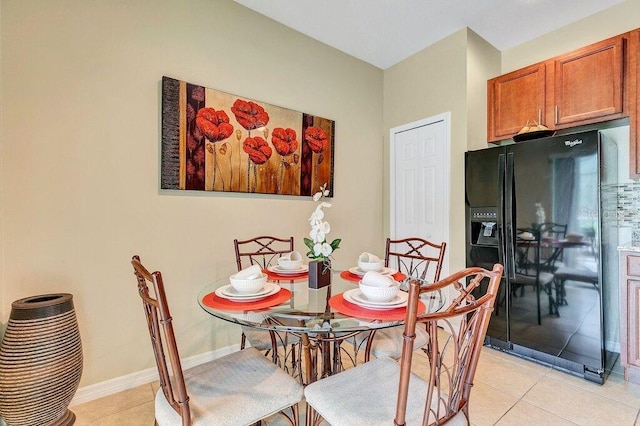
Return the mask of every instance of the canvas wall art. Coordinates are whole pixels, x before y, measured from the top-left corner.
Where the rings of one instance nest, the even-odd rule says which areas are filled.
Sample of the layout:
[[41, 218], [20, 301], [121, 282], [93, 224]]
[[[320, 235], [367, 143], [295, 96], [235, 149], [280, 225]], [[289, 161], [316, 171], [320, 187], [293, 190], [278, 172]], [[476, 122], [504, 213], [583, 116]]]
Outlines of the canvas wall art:
[[161, 188], [166, 189], [310, 196], [325, 183], [333, 196], [334, 134], [335, 124], [332, 120], [257, 101], [163, 76], [162, 90]]

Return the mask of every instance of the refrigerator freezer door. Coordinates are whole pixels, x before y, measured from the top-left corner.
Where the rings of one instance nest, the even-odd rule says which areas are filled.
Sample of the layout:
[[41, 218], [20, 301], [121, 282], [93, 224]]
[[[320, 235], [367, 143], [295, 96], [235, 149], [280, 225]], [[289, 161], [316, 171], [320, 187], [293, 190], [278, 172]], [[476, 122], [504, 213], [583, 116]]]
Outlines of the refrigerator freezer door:
[[[583, 367], [589, 370], [601, 371], [603, 367], [600, 290], [598, 285], [559, 279], [559, 272], [567, 269], [583, 271], [598, 276], [600, 270], [599, 243], [599, 201], [598, 132], [594, 131], [512, 145], [507, 148], [508, 155], [512, 156], [514, 173], [512, 202], [515, 233], [513, 246], [522, 270], [516, 279], [511, 280], [509, 312], [509, 342], [567, 361], [559, 365], [571, 369]], [[516, 237], [534, 235], [534, 240]], [[553, 230], [564, 229], [564, 235]]]

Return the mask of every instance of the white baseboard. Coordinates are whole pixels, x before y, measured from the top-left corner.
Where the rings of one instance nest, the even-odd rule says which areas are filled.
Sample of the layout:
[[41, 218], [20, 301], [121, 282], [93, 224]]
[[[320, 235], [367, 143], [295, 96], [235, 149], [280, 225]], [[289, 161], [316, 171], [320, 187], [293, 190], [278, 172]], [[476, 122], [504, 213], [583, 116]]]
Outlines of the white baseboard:
[[[79, 388], [70, 404], [70, 407], [91, 401], [146, 384], [153, 382], [158, 380], [158, 369], [154, 367], [98, 383]], [[183, 369], [187, 369], [239, 350], [241, 345], [237, 344], [187, 358], [181, 359]]]

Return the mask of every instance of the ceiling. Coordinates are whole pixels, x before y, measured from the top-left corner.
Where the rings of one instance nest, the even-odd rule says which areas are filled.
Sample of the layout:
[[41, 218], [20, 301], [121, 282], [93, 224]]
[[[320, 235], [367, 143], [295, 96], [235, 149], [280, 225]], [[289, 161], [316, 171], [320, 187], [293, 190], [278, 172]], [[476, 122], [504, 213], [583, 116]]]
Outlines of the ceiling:
[[620, 3], [624, 0], [233, 0], [238, 3], [304, 34], [382, 69], [386, 69], [430, 45], [467, 26], [501, 51], [508, 49]]

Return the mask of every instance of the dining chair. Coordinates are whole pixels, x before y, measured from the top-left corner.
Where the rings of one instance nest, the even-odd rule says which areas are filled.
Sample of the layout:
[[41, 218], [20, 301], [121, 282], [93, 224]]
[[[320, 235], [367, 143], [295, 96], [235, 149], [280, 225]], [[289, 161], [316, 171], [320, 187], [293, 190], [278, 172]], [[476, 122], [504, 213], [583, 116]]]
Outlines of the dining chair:
[[[281, 413], [290, 425], [297, 425], [299, 421], [298, 405], [303, 395], [302, 385], [267, 359], [256, 348], [247, 348], [196, 366], [186, 370], [182, 368], [162, 276], [158, 271], [151, 273], [142, 265], [139, 256], [134, 255], [131, 262], [137, 281], [138, 291], [142, 301], [159, 375], [160, 386], [155, 398], [155, 425], [177, 425], [245, 425], [257, 423], [262, 419]], [[289, 409], [291, 413], [283, 413]]]
[[[241, 349], [245, 348], [247, 340], [251, 346], [263, 352], [267, 355], [271, 354], [272, 360], [302, 382], [302, 373], [300, 364], [302, 344], [298, 336], [288, 333], [280, 333], [273, 331], [242, 326], [241, 343]], [[234, 245], [237, 269], [239, 271], [246, 267], [253, 265], [259, 265], [261, 269], [276, 265], [279, 258], [283, 255], [294, 251], [294, 237], [284, 238], [272, 236], [260, 236], [244, 240], [234, 239]], [[283, 348], [283, 356], [281, 361], [277, 348]]]
[[[422, 285], [428, 285], [439, 280], [442, 269], [446, 248], [446, 241], [439, 244], [417, 237], [401, 239], [386, 239], [385, 260], [385, 266], [397, 270], [407, 276], [407, 279], [413, 278], [419, 280]], [[369, 336], [363, 334], [355, 336], [355, 345], [354, 352], [358, 352], [365, 344], [364, 360], [369, 361], [371, 355], [377, 358], [383, 357], [400, 358], [402, 347], [402, 325], [370, 332]], [[427, 331], [419, 328], [416, 332], [415, 348], [422, 348], [428, 341]]]
[[[309, 384], [304, 391], [308, 407], [307, 412], [314, 425], [324, 420], [333, 426], [418, 425], [471, 424], [469, 413], [469, 401], [479, 357], [503, 271], [502, 265], [496, 264], [491, 271], [476, 267], [465, 269], [427, 287], [421, 286], [418, 280], [411, 280], [403, 336], [403, 347], [400, 362], [387, 358], [379, 358]], [[453, 296], [448, 304], [439, 312], [418, 314], [420, 294], [438, 289], [449, 292]], [[428, 331], [429, 341], [425, 348], [427, 352], [415, 351], [416, 331], [424, 325]], [[420, 371], [420, 377], [411, 371]]]
[[[552, 285], [554, 277], [553, 273], [544, 271], [542, 266], [541, 251], [541, 236], [540, 229], [534, 228], [519, 228], [517, 231], [515, 253], [515, 277], [511, 281], [512, 310], [525, 310], [528, 302], [524, 291], [526, 287], [532, 287], [536, 301], [537, 315], [537, 324], [541, 325], [541, 292], [547, 293], [549, 304], [549, 314], [557, 314], [557, 306], [552, 294]], [[522, 236], [527, 234], [531, 234], [531, 239], [524, 239]], [[519, 297], [517, 293], [520, 289]]]
[[[564, 250], [552, 247], [546, 247], [542, 243], [540, 254], [541, 269], [544, 271], [553, 272], [560, 267], [564, 266], [563, 261], [563, 251]], [[550, 222], [546, 222], [537, 226], [540, 233], [541, 239], [544, 243], [544, 239], [550, 239], [553, 241], [565, 240], [568, 226], [566, 224], [562, 224]]]

